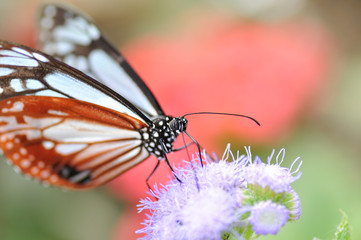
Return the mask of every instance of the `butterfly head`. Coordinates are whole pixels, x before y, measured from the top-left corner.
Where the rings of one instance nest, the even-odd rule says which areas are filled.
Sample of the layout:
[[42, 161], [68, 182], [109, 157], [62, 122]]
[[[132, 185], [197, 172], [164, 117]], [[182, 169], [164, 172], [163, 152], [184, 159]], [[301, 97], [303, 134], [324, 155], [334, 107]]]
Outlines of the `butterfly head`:
[[176, 117], [171, 120], [169, 124], [170, 129], [176, 132], [183, 132], [185, 131], [187, 126], [188, 120], [183, 117]]

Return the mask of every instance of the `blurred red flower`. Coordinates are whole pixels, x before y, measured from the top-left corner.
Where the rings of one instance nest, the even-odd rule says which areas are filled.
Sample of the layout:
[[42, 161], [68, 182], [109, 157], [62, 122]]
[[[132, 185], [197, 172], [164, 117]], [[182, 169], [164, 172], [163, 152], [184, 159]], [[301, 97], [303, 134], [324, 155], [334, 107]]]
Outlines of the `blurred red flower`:
[[[196, 24], [191, 30], [166, 37], [147, 36], [127, 46], [123, 51], [134, 67], [150, 86], [167, 114], [178, 116], [190, 112], [205, 111], [226, 112], [244, 114], [254, 117], [261, 123], [261, 128], [249, 120], [223, 116], [189, 116], [188, 131], [209, 151], [213, 151], [223, 140], [230, 141], [238, 136], [252, 143], [263, 143], [279, 141], [286, 135], [299, 118], [317, 98], [319, 92], [326, 82], [330, 63], [330, 43], [322, 29], [309, 23], [268, 24], [264, 23], [244, 23], [218, 18], [209, 18], [200, 24]], [[145, 181], [157, 161], [152, 159], [131, 170], [111, 183], [110, 186], [115, 192], [131, 201], [138, 201], [140, 197], [145, 197], [146, 186]], [[116, 239], [124, 239], [124, 232], [132, 232], [140, 228], [139, 217], [124, 215], [128, 219], [127, 224], [120, 225]], [[164, 165], [155, 175], [151, 182], [164, 182], [169, 174], [169, 169]], [[171, 161], [177, 158], [170, 155]], [[140, 236], [133, 234], [132, 239]], [[131, 224], [131, 219], [136, 220]]]

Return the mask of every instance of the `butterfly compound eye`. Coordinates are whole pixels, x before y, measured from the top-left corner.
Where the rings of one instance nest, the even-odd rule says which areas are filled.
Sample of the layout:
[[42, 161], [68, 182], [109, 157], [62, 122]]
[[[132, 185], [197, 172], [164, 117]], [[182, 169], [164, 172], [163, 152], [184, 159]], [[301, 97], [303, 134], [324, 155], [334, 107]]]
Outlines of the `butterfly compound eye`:
[[180, 132], [184, 132], [186, 129], [188, 121], [183, 117], [179, 117], [172, 119], [169, 125], [171, 129], [171, 130], [176, 131], [178, 130]]

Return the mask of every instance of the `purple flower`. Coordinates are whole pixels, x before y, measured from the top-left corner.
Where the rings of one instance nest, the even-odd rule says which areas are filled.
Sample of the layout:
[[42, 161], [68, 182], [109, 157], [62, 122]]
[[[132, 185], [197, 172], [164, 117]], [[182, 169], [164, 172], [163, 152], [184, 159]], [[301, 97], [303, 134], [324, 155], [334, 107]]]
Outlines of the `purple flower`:
[[[150, 194], [158, 200], [154, 202], [151, 198], [141, 199], [138, 211], [149, 210], [150, 212], [143, 224], [146, 227], [136, 232], [148, 234], [142, 240], [159, 239], [189, 240], [196, 239], [221, 239], [223, 234], [238, 238], [248, 229], [252, 229], [255, 234], [250, 236], [256, 236], [260, 234], [276, 234], [287, 221], [299, 219], [300, 213], [300, 202], [297, 194], [289, 185], [300, 177], [299, 169], [301, 162], [295, 171], [291, 169], [298, 159], [295, 160], [290, 169], [280, 166], [284, 157], [284, 148], [276, 157], [275, 164], [271, 162], [274, 150], [268, 160], [267, 164], [261, 162], [259, 158], [252, 159], [250, 150], [246, 149], [247, 155], [233, 155], [228, 146], [221, 160], [213, 161], [206, 159], [204, 168], [199, 165], [199, 159], [195, 158], [183, 168], [175, 168], [176, 174], [182, 183], [174, 179], [164, 186], [156, 186]], [[232, 161], [228, 161], [230, 157]]]
[[[189, 195], [186, 202], [178, 202], [179, 196], [177, 193], [177, 198], [172, 201], [166, 200], [169, 203], [164, 203], [165, 200], [159, 203], [156, 210], [150, 218], [146, 228], [142, 229], [148, 234], [144, 239], [199, 239], [199, 235], [204, 239], [219, 239], [221, 231], [229, 230], [232, 222], [237, 221], [238, 216], [235, 214], [235, 210], [240, 206], [234, 198], [219, 188], [211, 188], [206, 191], [202, 191], [198, 194], [194, 193]], [[172, 207], [166, 206], [172, 203]], [[165, 199], [171, 196], [164, 196]]]
[[290, 190], [288, 194], [289, 194], [290, 197], [289, 197], [287, 202], [284, 203], [290, 211], [290, 220], [298, 220], [301, 214], [300, 200], [298, 195], [293, 189], [291, 190]]
[[[252, 206], [251, 217], [248, 219], [252, 227], [256, 234], [276, 234], [278, 231], [287, 221], [296, 220], [300, 217], [301, 213], [299, 197], [298, 195], [291, 186], [293, 182], [300, 178], [301, 174], [299, 171], [302, 161], [299, 162], [299, 158], [295, 159], [289, 168], [281, 167], [285, 154], [285, 150], [281, 149], [273, 162], [273, 158], [275, 151], [273, 150], [267, 161], [267, 164], [262, 162], [259, 157], [256, 156], [254, 160], [252, 160], [250, 149], [246, 149], [249, 162], [243, 169], [243, 178], [247, 185], [246, 189], [243, 191], [244, 195], [243, 206]], [[298, 164], [294, 171], [293, 168], [297, 162]], [[270, 211], [266, 211], [268, 207]], [[272, 218], [274, 222], [271, 221]]]
[[285, 206], [278, 204], [274, 203], [270, 200], [264, 202], [260, 202], [253, 206], [251, 212], [250, 216], [248, 220], [252, 226], [252, 230], [257, 234], [265, 235], [270, 234], [276, 235], [282, 226], [288, 221], [289, 217], [289, 210]]
[[242, 191], [239, 187], [242, 183], [240, 175], [244, 162], [240, 161], [229, 162], [223, 161], [217, 163], [208, 161], [205, 167], [198, 165], [188, 164], [187, 168], [180, 168], [176, 169], [176, 174], [183, 181], [180, 184], [177, 180], [173, 180], [166, 186], [164, 186], [160, 189], [156, 187], [152, 194], [159, 201], [153, 201], [149, 198], [141, 200], [139, 206], [140, 211], [147, 209], [151, 211], [152, 215], [149, 215], [144, 228], [137, 233], [145, 232], [148, 235], [142, 239], [151, 239], [220, 239], [222, 232], [231, 230], [233, 223], [238, 221], [243, 213], [240, 211], [242, 206]]
[[[269, 188], [276, 193], [286, 192], [291, 190], [291, 184], [295, 181], [300, 178], [301, 174], [298, 172], [302, 162], [302, 160], [299, 164], [296, 170], [292, 172], [292, 168], [299, 158], [295, 159], [290, 168], [281, 167], [281, 163], [283, 162], [285, 152], [284, 148], [278, 153], [275, 159], [275, 163], [272, 163], [272, 159], [275, 151], [273, 150], [271, 154], [268, 158], [267, 164], [263, 163], [257, 155], [253, 162], [251, 156], [250, 149], [246, 149], [249, 161], [249, 164], [244, 168], [243, 175], [244, 180], [249, 184], [258, 185], [262, 188]], [[296, 174], [296, 176], [293, 175]]]

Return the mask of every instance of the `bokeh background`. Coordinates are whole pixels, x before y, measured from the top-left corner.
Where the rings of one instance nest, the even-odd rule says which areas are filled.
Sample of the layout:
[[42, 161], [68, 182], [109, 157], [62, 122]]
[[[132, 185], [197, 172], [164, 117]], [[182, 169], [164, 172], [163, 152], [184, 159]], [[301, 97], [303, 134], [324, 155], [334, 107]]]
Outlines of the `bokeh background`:
[[[249, 120], [222, 116], [189, 116], [189, 131], [203, 146], [221, 156], [226, 143], [231, 142], [233, 149], [243, 151], [243, 146], [251, 146], [254, 153], [264, 158], [274, 149], [286, 148], [286, 167], [299, 155], [303, 160], [302, 178], [293, 185], [302, 202], [302, 215], [299, 221], [287, 224], [276, 236], [267, 236], [259, 239], [311, 239], [315, 236], [324, 239], [331, 239], [336, 226], [341, 219], [340, 208], [347, 213], [352, 227], [352, 239], [361, 239], [361, 106], [361, 4], [358, 0], [335, 1], [325, 0], [171, 0], [104, 0], [100, 1], [74, 0], [60, 2], [69, 3], [90, 15], [113, 42], [122, 52], [151, 88], [167, 113], [177, 115], [198, 111], [230, 112], [250, 115], [260, 121], [262, 126], [258, 127]], [[17, 174], [4, 161], [0, 161], [0, 240], [63, 240], [136, 239], [135, 232], [144, 216], [136, 213], [136, 205], [140, 197], [146, 197], [145, 179], [157, 161], [151, 157], [135, 169], [129, 171], [106, 186], [83, 192], [73, 192], [44, 187]], [[0, 1], [0, 39], [14, 41], [36, 47], [35, 13], [42, 1], [24, 0]], [[152, 179], [152, 183], [168, 179], [169, 172], [166, 166], [162, 166]], [[170, 155], [170, 160], [176, 164], [187, 157], [184, 153]]]

